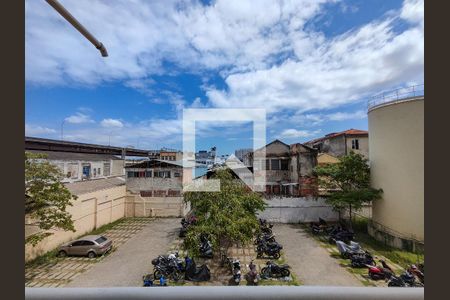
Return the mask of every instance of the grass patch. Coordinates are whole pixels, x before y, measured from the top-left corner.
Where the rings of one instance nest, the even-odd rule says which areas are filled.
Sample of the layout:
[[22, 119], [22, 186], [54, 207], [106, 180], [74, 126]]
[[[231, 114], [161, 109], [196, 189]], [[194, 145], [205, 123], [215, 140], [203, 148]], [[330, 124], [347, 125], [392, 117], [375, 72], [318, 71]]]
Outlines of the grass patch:
[[106, 224], [98, 228], [93, 230], [90, 232], [86, 234], [83, 234], [83, 236], [86, 235], [98, 235], [103, 233], [111, 229], [117, 225], [123, 222], [129, 218], [121, 218], [111, 223]]

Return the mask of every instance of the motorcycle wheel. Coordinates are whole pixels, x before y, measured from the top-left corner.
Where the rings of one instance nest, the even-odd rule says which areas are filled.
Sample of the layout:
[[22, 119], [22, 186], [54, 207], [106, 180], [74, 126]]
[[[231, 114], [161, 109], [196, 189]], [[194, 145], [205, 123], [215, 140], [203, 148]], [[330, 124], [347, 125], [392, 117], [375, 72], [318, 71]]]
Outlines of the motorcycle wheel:
[[182, 277], [180, 273], [176, 271], [174, 271], [171, 275], [172, 279], [176, 282], [178, 282], [181, 278]]
[[280, 253], [279, 252], [275, 252], [277, 253], [273, 254], [273, 257], [276, 259], [280, 258]]
[[261, 273], [264, 277], [269, 278], [271, 277], [270, 271], [267, 267], [263, 267], [261, 270]]
[[288, 277], [290, 274], [290, 270], [286, 269], [282, 269], [281, 272], [282, 277]]
[[160, 270], [155, 270], [153, 276], [154, 274], [154, 278], [157, 280], [159, 280], [161, 278], [162, 274]]

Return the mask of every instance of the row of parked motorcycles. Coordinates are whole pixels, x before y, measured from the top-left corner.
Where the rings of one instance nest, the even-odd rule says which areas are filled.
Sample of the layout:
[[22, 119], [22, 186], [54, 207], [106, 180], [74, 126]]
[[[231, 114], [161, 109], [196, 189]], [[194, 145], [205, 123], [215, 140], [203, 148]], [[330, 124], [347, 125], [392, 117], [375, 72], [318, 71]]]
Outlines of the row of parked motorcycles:
[[268, 223], [267, 220], [259, 219], [259, 234], [256, 238], [254, 242], [255, 246], [256, 246], [257, 258], [263, 257], [264, 256], [276, 259], [280, 258], [280, 253], [283, 248], [281, 244], [276, 241], [272, 231], [273, 224]]
[[[160, 255], [151, 262], [154, 268], [153, 273], [153, 280], [159, 280], [162, 278], [166, 278], [172, 280], [176, 282], [180, 280], [184, 277], [185, 280], [198, 282], [201, 281], [207, 281], [211, 278], [210, 271], [206, 264], [204, 264], [197, 268], [195, 261], [191, 258], [185, 255], [184, 260], [180, 258], [178, 252], [177, 252], [166, 255]], [[145, 278], [144, 280], [144, 286], [145, 284]]]
[[327, 234], [329, 243], [336, 244], [341, 256], [345, 259], [350, 259], [350, 265], [354, 268], [368, 268], [368, 274], [371, 279], [376, 280], [382, 279], [388, 281], [388, 286], [397, 287], [424, 287], [424, 271], [423, 264], [419, 264], [419, 267], [412, 265], [407, 268], [401, 275], [397, 276], [392, 269], [384, 260], [378, 261], [382, 264], [377, 266], [375, 259], [370, 252], [361, 248], [360, 244], [354, 241], [355, 233], [351, 230], [346, 228], [344, 224], [329, 226], [326, 221], [320, 218], [319, 217], [319, 222], [310, 224], [312, 233], [317, 235], [322, 234]]

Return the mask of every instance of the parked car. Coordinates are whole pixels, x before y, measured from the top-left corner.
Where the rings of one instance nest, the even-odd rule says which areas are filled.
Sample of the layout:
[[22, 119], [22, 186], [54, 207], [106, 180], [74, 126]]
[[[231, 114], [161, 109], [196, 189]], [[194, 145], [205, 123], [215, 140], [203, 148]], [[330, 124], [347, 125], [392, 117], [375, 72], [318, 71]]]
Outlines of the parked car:
[[101, 235], [89, 235], [81, 238], [77, 240], [66, 243], [60, 246], [58, 253], [59, 257], [64, 257], [69, 255], [80, 256], [88, 256], [89, 258], [93, 258], [99, 255], [103, 255], [104, 254], [112, 249], [112, 241], [106, 237]]

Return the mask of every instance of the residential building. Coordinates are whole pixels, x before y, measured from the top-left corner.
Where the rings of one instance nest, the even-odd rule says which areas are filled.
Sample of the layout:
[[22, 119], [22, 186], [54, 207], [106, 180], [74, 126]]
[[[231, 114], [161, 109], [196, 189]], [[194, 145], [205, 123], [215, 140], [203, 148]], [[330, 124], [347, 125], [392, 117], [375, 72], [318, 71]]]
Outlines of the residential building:
[[235, 150], [235, 154], [234, 154], [242, 163], [244, 160], [244, 156], [253, 151], [253, 149], [251, 148], [242, 148], [244, 149], [239, 149]]
[[369, 233], [377, 239], [387, 243], [392, 246], [412, 250], [423, 248], [424, 238], [424, 96], [417, 96], [417, 87], [412, 87], [408, 98], [398, 98], [399, 93], [392, 93], [396, 96], [388, 101], [384, 97], [378, 101], [370, 102], [368, 114], [371, 178], [372, 187], [383, 189], [382, 198], [372, 203], [372, 221], [369, 225]]
[[161, 150], [159, 155], [159, 159], [161, 160], [168, 161], [177, 161], [182, 160], [182, 153], [181, 151], [173, 150]]
[[138, 164], [127, 166], [126, 169], [127, 203], [126, 216], [145, 216], [183, 216], [189, 211], [190, 207], [183, 202], [183, 182], [188, 182], [192, 180], [192, 169], [187, 167], [183, 169], [183, 165], [181, 161], [154, 160], [150, 160]]
[[348, 154], [352, 151], [360, 154], [368, 158], [369, 152], [369, 135], [368, 131], [355, 129], [351, 129], [340, 132], [327, 134], [323, 137], [306, 142], [305, 145], [309, 146], [316, 149], [321, 153], [326, 153], [336, 157], [340, 157]]
[[27, 152], [44, 154], [49, 162], [57, 166], [64, 175], [62, 182], [66, 183], [84, 180], [105, 178], [119, 176], [123, 176], [124, 168], [124, 160], [114, 155], [106, 154], [81, 153], [49, 151], [39, 151], [31, 150]]
[[[266, 195], [309, 196], [317, 194], [317, 180], [313, 173], [313, 169], [317, 164], [317, 150], [302, 144], [298, 143], [290, 145], [286, 144], [279, 140], [275, 140], [264, 147], [249, 153], [244, 158], [244, 163], [248, 166], [253, 167], [253, 171], [255, 175], [264, 169], [266, 176]], [[262, 151], [265, 151], [265, 160], [260, 159], [254, 160], [254, 157], [258, 157]]]

